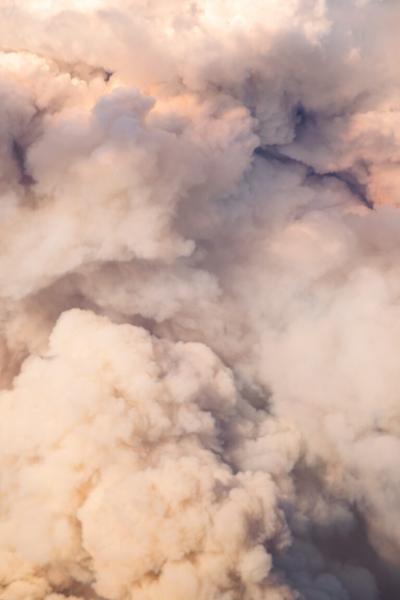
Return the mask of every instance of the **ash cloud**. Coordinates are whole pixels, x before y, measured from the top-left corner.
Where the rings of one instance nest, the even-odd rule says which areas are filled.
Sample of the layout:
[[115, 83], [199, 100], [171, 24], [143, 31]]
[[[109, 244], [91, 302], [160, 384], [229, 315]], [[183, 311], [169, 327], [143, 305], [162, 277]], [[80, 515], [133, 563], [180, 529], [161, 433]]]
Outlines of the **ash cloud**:
[[400, 323], [398, 245], [400, 230], [400, 121], [398, 60], [400, 8], [395, 0], [267, 0], [263, 2], [102, 0], [87, 1], [1, 0], [0, 5], [0, 385], [0, 600], [395, 600], [400, 594], [399, 365]]

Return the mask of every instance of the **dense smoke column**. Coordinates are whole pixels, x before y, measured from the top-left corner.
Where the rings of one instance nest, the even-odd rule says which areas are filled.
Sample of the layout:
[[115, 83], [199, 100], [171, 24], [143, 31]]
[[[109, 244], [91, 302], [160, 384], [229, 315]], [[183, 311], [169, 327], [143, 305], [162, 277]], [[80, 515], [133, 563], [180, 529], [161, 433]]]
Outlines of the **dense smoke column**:
[[58, 0], [0, 0], [0, 600], [397, 600], [400, 593], [400, 400], [400, 272], [398, 262], [400, 230], [400, 74], [398, 64], [400, 6], [397, 0], [194, 0]]

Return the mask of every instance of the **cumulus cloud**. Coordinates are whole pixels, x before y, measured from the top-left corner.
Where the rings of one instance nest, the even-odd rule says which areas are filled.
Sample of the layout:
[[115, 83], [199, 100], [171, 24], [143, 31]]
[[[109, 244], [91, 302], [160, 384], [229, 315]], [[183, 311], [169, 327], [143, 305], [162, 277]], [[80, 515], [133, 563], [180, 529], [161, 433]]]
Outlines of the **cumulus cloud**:
[[396, 517], [400, 500], [399, 461], [400, 437], [398, 396], [399, 284], [398, 251], [400, 187], [399, 79], [397, 58], [400, 9], [396, 0], [339, 0], [193, 1], [92, 0], [88, 1], [6, 0], [0, 1], [0, 358], [0, 471], [3, 485], [0, 506], [0, 600], [361, 600], [396, 599], [400, 588], [400, 532]]

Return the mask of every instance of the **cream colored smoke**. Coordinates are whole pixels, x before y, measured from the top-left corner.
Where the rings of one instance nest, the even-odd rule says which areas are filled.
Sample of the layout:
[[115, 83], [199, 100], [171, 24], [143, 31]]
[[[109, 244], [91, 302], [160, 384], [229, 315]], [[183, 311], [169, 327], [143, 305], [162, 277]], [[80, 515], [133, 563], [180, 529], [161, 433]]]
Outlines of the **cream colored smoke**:
[[400, 273], [397, 254], [400, 231], [400, 76], [398, 66], [400, 8], [397, 0], [194, 0], [58, 0], [0, 0], [0, 484], [0, 600], [393, 600], [400, 594], [400, 477], [400, 368]]

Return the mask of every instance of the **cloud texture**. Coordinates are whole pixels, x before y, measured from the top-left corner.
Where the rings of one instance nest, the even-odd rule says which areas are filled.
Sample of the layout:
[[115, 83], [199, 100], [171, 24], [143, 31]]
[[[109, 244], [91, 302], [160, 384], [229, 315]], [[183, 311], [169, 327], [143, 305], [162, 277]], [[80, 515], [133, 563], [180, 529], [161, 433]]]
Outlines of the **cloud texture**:
[[398, 260], [400, 228], [400, 78], [398, 66], [400, 6], [397, 0], [140, 0], [0, 0], [0, 600], [396, 600], [400, 592], [400, 365], [400, 270]]

